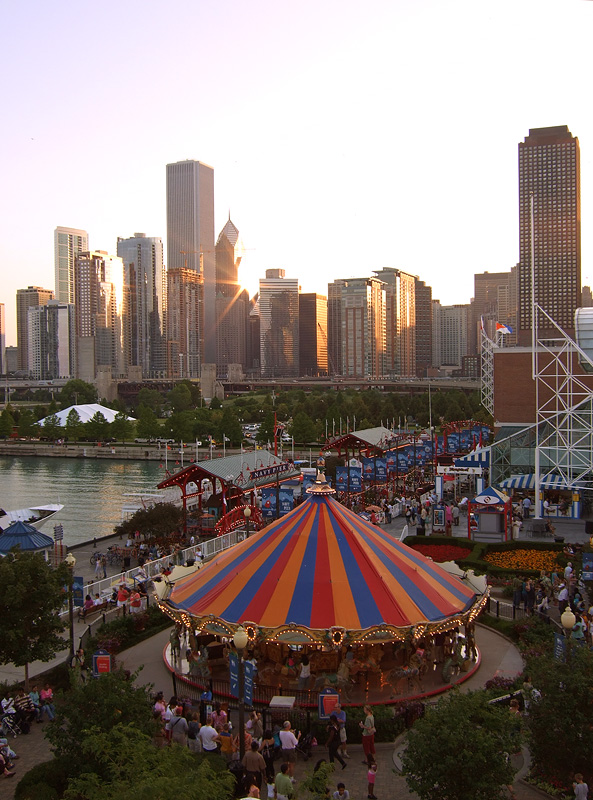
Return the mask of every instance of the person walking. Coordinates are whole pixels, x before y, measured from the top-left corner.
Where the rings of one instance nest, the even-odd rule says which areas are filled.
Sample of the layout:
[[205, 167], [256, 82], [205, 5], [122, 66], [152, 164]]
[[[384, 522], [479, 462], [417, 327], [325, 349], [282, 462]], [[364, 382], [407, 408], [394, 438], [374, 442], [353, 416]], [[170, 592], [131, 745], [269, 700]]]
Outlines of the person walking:
[[300, 735], [300, 731], [296, 736], [292, 730], [290, 721], [285, 721], [283, 725], [283, 730], [280, 731], [279, 736], [282, 748], [282, 754], [285, 761], [288, 765], [288, 776], [292, 779], [294, 775], [294, 769], [296, 761], [296, 749]]
[[340, 743], [340, 737], [338, 720], [336, 715], [332, 714], [327, 728], [328, 736], [326, 743], [329, 754], [329, 762], [333, 763], [336, 758], [342, 766], [342, 770], [346, 768], [347, 764], [339, 753]]

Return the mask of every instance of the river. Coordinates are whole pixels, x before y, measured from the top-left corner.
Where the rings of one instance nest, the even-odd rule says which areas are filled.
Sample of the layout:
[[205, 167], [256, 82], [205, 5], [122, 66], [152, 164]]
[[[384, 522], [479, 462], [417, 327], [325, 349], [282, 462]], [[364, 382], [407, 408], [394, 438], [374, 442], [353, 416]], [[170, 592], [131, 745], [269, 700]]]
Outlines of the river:
[[122, 506], [125, 501], [124, 493], [135, 492], [152, 492], [156, 490], [157, 483], [165, 477], [164, 469], [156, 462], [58, 458], [23, 458], [0, 456], [0, 506], [8, 510], [58, 502], [64, 504], [64, 509], [42, 527], [43, 533], [53, 537], [53, 526], [59, 523], [63, 526], [65, 544], [72, 545], [113, 533], [113, 527], [121, 521]]

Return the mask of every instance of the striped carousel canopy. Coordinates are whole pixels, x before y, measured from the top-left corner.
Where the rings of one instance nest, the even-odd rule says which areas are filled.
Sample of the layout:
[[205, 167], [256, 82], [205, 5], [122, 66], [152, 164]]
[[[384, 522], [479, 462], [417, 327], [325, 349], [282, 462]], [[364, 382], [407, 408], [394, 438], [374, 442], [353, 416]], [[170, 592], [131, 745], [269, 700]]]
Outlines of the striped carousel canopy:
[[240, 623], [250, 630], [265, 630], [267, 634], [293, 631], [298, 640], [297, 632], [342, 630], [379, 633], [396, 635], [411, 626], [423, 625], [434, 628], [453, 617], [464, 615], [476, 605], [477, 597], [473, 591], [432, 561], [393, 538], [379, 527], [367, 522], [333, 498], [329, 489], [316, 493], [314, 484], [304, 502], [284, 517], [218, 556], [195, 574], [177, 581], [168, 600], [168, 608], [186, 622], [191, 618], [196, 627], [218, 633], [231, 633]]

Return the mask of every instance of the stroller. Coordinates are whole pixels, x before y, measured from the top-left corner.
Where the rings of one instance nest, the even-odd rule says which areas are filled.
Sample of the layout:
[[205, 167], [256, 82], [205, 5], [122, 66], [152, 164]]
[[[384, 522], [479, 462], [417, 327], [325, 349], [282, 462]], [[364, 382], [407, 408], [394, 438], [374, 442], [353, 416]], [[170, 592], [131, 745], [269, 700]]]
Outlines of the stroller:
[[299, 743], [296, 749], [298, 754], [302, 756], [303, 760], [307, 761], [313, 754], [313, 747], [317, 746], [317, 740], [311, 732], [307, 732], [299, 739]]
[[15, 738], [22, 733], [22, 730], [15, 714], [4, 714], [0, 719], [0, 727], [5, 736], [7, 737], [11, 735]]

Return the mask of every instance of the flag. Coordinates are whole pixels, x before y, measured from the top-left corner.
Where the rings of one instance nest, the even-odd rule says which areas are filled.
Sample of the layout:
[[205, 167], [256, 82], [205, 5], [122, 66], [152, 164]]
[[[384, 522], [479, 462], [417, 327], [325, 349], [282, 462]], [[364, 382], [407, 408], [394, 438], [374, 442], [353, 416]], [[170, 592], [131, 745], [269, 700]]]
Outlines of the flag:
[[512, 334], [512, 329], [508, 326], [499, 322], [496, 322], [496, 330], [498, 333], [505, 334]]
[[485, 330], [484, 319], [482, 315], [480, 318], [480, 328], [483, 332]]

